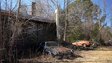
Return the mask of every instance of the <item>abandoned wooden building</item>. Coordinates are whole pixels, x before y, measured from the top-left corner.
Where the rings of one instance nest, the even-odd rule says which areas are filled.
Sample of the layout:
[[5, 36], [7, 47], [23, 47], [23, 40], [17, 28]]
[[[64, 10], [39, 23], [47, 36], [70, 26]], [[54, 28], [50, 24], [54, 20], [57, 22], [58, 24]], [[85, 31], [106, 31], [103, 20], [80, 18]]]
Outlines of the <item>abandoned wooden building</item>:
[[[17, 17], [15, 13], [11, 12], [13, 13], [11, 13], [7, 11], [3, 10], [1, 11], [0, 12], [0, 52], [1, 56], [0, 54], [0, 59], [11, 58], [11, 55], [17, 54], [18, 58], [24, 57], [28, 56], [26, 57], [30, 57], [31, 54], [29, 53], [37, 53], [38, 55], [39, 51], [41, 54], [41, 49], [39, 50], [38, 48], [41, 42], [50, 41], [56, 40], [56, 28], [55, 21], [53, 20], [51, 20], [47, 18], [39, 17], [40, 16], [36, 17], [35, 17], [31, 15], [21, 15]], [[16, 52], [13, 51], [17, 50], [16, 51]], [[14, 57], [16, 57], [15, 55]]]
[[53, 40], [56, 40], [56, 29], [55, 22], [54, 22], [51, 20], [45, 18], [39, 17], [34, 17], [28, 18], [31, 16], [26, 16], [28, 17], [23, 17], [21, 18], [25, 18], [25, 22], [21, 21], [20, 23], [23, 23], [22, 28], [23, 28], [21, 32], [23, 32], [22, 36], [23, 35], [27, 35], [23, 37], [25, 37], [25, 40], [23, 41], [27, 42], [30, 41], [28, 42], [33, 42], [33, 41], [38, 43], [41, 42]]
[[0, 41], [1, 39], [0, 43], [1, 47], [3, 47], [2, 45], [10, 42], [12, 39], [13, 37], [13, 42], [18, 43], [18, 45], [25, 44], [27, 46], [33, 44], [39, 44], [37, 43], [42, 42], [52, 40], [56, 40], [56, 28], [54, 20], [46, 19], [48, 18], [38, 17], [33, 17], [30, 15], [24, 16], [20, 16], [18, 17], [18, 21], [16, 21], [16, 16], [15, 18], [14, 14], [9, 14], [8, 12], [4, 11], [2, 12], [0, 12], [0, 20], [1, 18], [0, 23], [0, 36], [1, 34]]

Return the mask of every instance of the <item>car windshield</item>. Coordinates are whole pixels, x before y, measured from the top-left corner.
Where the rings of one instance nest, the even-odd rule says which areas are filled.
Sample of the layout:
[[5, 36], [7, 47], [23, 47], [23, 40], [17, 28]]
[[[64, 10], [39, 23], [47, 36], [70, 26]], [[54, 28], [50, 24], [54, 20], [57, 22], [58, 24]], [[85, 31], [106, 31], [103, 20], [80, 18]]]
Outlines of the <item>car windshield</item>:
[[46, 42], [46, 46], [58, 46], [58, 43], [52, 42]]

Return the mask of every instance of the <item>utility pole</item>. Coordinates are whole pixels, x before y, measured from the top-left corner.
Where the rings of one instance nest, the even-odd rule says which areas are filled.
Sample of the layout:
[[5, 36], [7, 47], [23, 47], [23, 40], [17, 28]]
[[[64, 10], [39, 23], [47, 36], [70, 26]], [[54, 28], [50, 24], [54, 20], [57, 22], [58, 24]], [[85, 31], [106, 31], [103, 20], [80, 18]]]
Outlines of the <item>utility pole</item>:
[[56, 26], [57, 36], [57, 40], [61, 40], [60, 28], [59, 21], [59, 4], [57, 0], [56, 8], [58, 9], [55, 10], [56, 18]]
[[57, 40], [60, 40], [61, 38], [60, 32], [59, 19], [59, 9], [58, 5], [56, 11], [55, 9], [56, 17], [56, 26], [57, 36]]

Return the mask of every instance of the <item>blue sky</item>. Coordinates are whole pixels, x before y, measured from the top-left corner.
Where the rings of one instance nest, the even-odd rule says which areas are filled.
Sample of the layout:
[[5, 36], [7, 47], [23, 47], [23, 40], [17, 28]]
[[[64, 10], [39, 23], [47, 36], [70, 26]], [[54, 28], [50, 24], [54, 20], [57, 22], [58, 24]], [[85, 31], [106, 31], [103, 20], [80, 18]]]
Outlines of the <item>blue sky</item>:
[[106, 1], [102, 0], [92, 0], [94, 4], [98, 4], [96, 5], [100, 6], [100, 7], [103, 11], [104, 7], [104, 1], [105, 3], [105, 8], [107, 17], [106, 20], [108, 26], [111, 26], [112, 25], [110, 21], [112, 21], [112, 20], [110, 20], [112, 17], [112, 0], [104, 0]]
[[[106, 7], [105, 6], [107, 16], [106, 21], [107, 23], [108, 21], [107, 25], [110, 26], [111, 26], [111, 24], [110, 20], [112, 17], [112, 0], [105, 0]], [[104, 1], [103, 3], [104, 0], [92, 0], [93, 3], [98, 5], [98, 7], [99, 5], [102, 10], [103, 10], [104, 6]], [[24, 4], [31, 5], [31, 1], [33, 0], [22, 0], [22, 4]], [[12, 7], [14, 7], [16, 4], [17, 0], [12, 0], [13, 2], [11, 3], [13, 3]], [[63, 6], [63, 1], [65, 0], [59, 0], [59, 1], [61, 5], [62, 8]], [[5, 6], [6, 5], [2, 4], [2, 7], [5, 8]], [[3, 3], [6, 1], [4, 0], [0, 1]], [[10, 3], [9, 1], [8, 3]], [[30, 7], [30, 6], [29, 5], [29, 7]]]

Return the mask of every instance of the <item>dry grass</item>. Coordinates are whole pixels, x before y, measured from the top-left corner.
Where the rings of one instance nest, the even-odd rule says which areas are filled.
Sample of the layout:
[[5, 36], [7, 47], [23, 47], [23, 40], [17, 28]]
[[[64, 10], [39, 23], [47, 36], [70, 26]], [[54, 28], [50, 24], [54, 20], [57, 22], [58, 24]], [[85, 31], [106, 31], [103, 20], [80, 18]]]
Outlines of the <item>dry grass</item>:
[[76, 53], [82, 56], [83, 57], [79, 57], [72, 60], [64, 59], [60, 60], [56, 59], [51, 56], [47, 55], [46, 56], [42, 56], [30, 59], [23, 59], [19, 61], [22, 63], [112, 63], [112, 50], [110, 50], [111, 48], [108, 49], [108, 48], [103, 47], [101, 50], [100, 48], [96, 50], [84, 51], [75, 51], [75, 53]]
[[80, 54], [83, 58], [79, 58], [75, 59], [76, 62], [87, 63], [112, 63], [112, 51], [81, 51]]
[[19, 62], [22, 63], [50, 63], [55, 62], [56, 59], [49, 55], [41, 55], [41, 56], [29, 59], [20, 59]]

